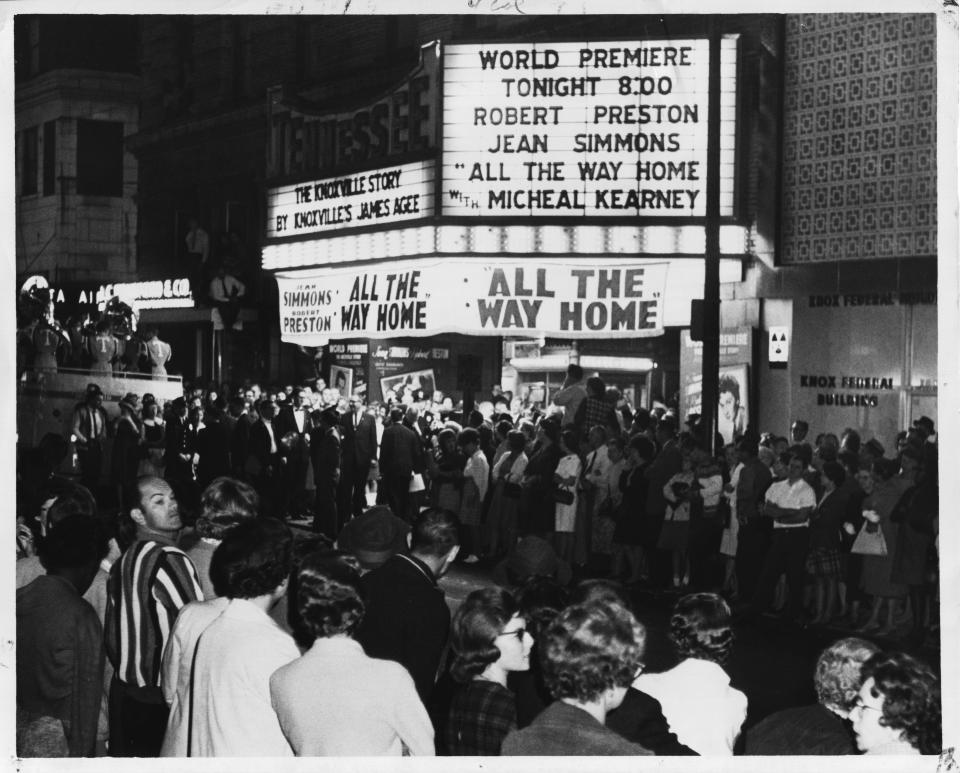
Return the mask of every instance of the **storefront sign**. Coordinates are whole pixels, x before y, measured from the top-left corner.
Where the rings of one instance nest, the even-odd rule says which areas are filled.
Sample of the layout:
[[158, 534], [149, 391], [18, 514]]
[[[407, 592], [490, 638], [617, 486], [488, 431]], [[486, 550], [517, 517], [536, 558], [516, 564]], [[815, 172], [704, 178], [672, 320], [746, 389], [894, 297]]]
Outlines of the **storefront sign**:
[[662, 334], [662, 304], [670, 262], [610, 260], [600, 264], [582, 260], [500, 260], [494, 265], [480, 259], [422, 259], [381, 265], [364, 269], [333, 269], [295, 276], [279, 274], [281, 340], [306, 345], [319, 345], [329, 340], [358, 337], [425, 336], [445, 331], [477, 335], [545, 335], [571, 338], [652, 336]]
[[186, 278], [169, 279], [124, 283], [101, 284], [97, 288], [71, 283], [56, 287], [50, 287], [50, 298], [58, 304], [101, 307], [111, 298], [116, 297], [136, 310], [171, 308], [193, 308], [195, 304], [191, 292], [190, 280]]
[[818, 406], [839, 406], [878, 407], [880, 400], [879, 391], [893, 391], [895, 387], [893, 379], [875, 376], [827, 375], [800, 375], [800, 387], [805, 389], [830, 390], [846, 390], [841, 392], [818, 391], [816, 399]]
[[432, 160], [273, 188], [268, 191], [267, 238], [293, 237], [354, 227], [384, 225], [433, 216], [433, 183], [436, 165]]
[[919, 305], [936, 304], [937, 294], [935, 290], [908, 292], [860, 293], [810, 295], [808, 304], [809, 308], [829, 308], [870, 306]]
[[[702, 217], [706, 212], [709, 46], [707, 39], [633, 41], [451, 45], [444, 52], [443, 157], [443, 215]], [[724, 38], [721, 47], [721, 215], [733, 214], [737, 40]]]

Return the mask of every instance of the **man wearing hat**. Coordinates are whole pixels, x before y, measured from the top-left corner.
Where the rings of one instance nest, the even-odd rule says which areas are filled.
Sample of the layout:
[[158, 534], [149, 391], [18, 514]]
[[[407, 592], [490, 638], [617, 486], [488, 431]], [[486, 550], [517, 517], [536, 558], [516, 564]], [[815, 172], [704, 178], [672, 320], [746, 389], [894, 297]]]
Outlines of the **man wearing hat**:
[[394, 515], [388, 506], [378, 505], [369, 509], [361, 515], [347, 522], [337, 537], [336, 544], [337, 549], [351, 553], [357, 558], [364, 572], [371, 571], [383, 565], [393, 556], [407, 549], [407, 536], [411, 528], [404, 520]]
[[913, 422], [913, 426], [921, 435], [925, 443], [931, 443], [935, 442], [935, 425], [932, 419], [926, 416], [922, 416]]
[[103, 405], [103, 392], [97, 383], [90, 383], [87, 387], [84, 400], [75, 407], [72, 426], [81, 473], [81, 483], [96, 495], [99, 485], [103, 454], [102, 444], [106, 436], [108, 417]]
[[171, 404], [171, 415], [167, 423], [166, 434], [166, 447], [164, 460], [166, 467], [166, 478], [180, 485], [184, 482], [193, 480], [193, 449], [191, 448], [187, 422], [187, 403], [185, 398], [181, 396], [173, 400]]
[[547, 541], [535, 535], [527, 535], [516, 544], [505, 559], [495, 566], [492, 571], [492, 579], [502, 587], [518, 587], [531, 577], [548, 577], [565, 586], [570, 582], [573, 572], [569, 563], [561, 559]]

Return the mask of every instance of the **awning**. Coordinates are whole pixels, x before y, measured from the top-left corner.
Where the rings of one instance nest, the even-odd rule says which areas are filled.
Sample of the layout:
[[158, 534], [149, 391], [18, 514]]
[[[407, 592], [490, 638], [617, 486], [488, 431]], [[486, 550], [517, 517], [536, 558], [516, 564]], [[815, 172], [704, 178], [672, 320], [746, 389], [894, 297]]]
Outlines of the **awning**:
[[[606, 373], [613, 372], [622, 372], [645, 373], [651, 371], [656, 365], [650, 358], [595, 355], [581, 355], [578, 362], [585, 372], [597, 371]], [[510, 360], [510, 364], [520, 373], [541, 372], [565, 372], [570, 362], [570, 357], [566, 354], [558, 354], [539, 357], [515, 357]]]

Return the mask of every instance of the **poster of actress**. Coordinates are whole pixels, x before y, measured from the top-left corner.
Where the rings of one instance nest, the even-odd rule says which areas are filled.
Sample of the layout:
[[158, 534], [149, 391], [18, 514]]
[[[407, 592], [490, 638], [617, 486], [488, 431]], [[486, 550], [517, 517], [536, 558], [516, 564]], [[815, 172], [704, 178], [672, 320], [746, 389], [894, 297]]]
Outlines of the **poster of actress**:
[[748, 365], [742, 364], [734, 366], [722, 367], [719, 371], [718, 392], [719, 396], [718, 407], [718, 432], [722, 437], [725, 444], [743, 436], [748, 422], [748, 407], [749, 403], [748, 384]]

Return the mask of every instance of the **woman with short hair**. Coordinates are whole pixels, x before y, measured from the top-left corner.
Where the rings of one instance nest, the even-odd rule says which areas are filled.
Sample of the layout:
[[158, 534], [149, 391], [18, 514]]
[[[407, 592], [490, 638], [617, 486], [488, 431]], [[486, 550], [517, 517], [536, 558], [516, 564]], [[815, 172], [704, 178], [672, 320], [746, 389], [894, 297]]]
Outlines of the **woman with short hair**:
[[848, 637], [833, 643], [822, 652], [815, 665], [814, 682], [818, 703], [789, 708], [773, 713], [749, 729], [746, 734], [745, 754], [769, 756], [780, 755], [844, 755], [857, 753], [848, 719], [857, 699], [862, 681], [862, 665], [879, 650], [876, 645], [863, 639]]
[[863, 681], [858, 698], [850, 714], [858, 748], [866, 754], [936, 754], [941, 751], [942, 739], [940, 684], [930, 667], [913, 657], [903, 653], [878, 653], [865, 663], [862, 670]]
[[719, 596], [712, 593], [696, 593], [685, 596], [677, 602], [670, 620], [670, 637], [680, 660], [679, 664], [666, 672], [642, 675], [633, 682], [635, 688], [659, 700], [671, 728], [681, 742], [701, 755], [730, 756], [746, 716], [747, 699], [744, 693], [731, 687], [730, 678], [723, 667], [729, 656], [734, 641], [729, 605]]
[[512, 595], [500, 588], [492, 587], [473, 591], [458, 609], [451, 626], [451, 645], [454, 658], [451, 667], [452, 677], [463, 685], [453, 698], [446, 724], [446, 744], [448, 753], [455, 756], [472, 755], [490, 756], [499, 755], [502, 742], [509, 731], [517, 727], [517, 712], [514, 694], [506, 687], [509, 673], [529, 670], [533, 639]]
[[399, 756], [406, 750], [413, 755], [431, 756], [435, 753], [432, 726], [409, 673], [397, 662], [368, 657], [354, 637], [365, 613], [358, 561], [347, 554], [316, 554], [303, 559], [298, 576], [296, 605], [303, 625], [315, 638], [311, 647], [300, 658], [276, 671], [270, 679], [271, 700], [285, 735], [297, 756]]
[[513, 731], [504, 739], [502, 755], [651, 755], [650, 751], [625, 739], [605, 726], [606, 714], [620, 705], [633, 678], [641, 667], [645, 641], [644, 629], [629, 610], [618, 604], [594, 601], [568, 607], [548, 626], [540, 643], [540, 655], [544, 681], [555, 700], [524, 729]]

